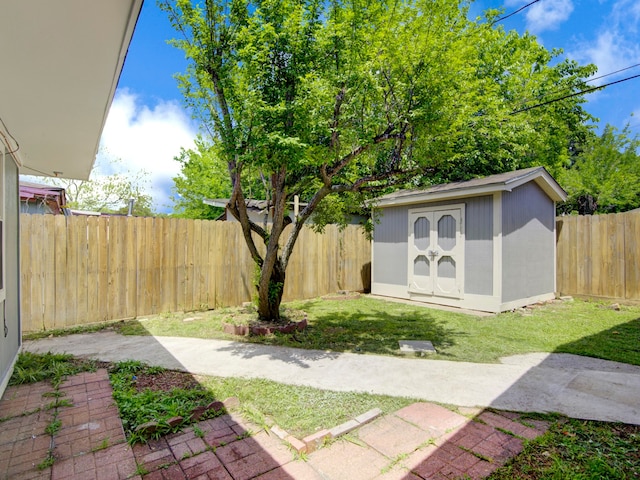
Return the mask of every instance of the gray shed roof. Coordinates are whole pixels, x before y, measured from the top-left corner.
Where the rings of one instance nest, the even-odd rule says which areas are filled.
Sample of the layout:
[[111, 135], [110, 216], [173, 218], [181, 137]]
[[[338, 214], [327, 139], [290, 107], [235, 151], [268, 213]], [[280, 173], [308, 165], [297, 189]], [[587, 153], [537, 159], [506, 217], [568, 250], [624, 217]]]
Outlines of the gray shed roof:
[[390, 193], [372, 201], [375, 206], [381, 207], [422, 203], [426, 201], [431, 201], [467, 197], [488, 194], [500, 191], [509, 191], [529, 181], [535, 181], [550, 198], [555, 201], [564, 201], [567, 197], [566, 193], [544, 167], [533, 167], [525, 169], [513, 171], [465, 181], [437, 185], [424, 189], [402, 190]]

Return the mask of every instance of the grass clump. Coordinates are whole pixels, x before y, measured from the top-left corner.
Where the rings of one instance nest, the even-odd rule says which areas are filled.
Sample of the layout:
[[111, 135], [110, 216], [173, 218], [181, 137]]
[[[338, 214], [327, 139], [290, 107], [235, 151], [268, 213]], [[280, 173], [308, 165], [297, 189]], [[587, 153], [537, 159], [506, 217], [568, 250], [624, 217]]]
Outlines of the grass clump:
[[28, 352], [22, 352], [18, 357], [9, 385], [17, 385], [33, 383], [47, 380], [51, 381], [54, 386], [57, 386], [65, 377], [87, 371], [96, 371], [96, 365], [95, 361], [78, 359], [69, 354], [55, 354], [50, 352], [43, 354], [39, 354]]
[[[206, 405], [214, 400], [211, 393], [199, 386], [188, 388], [173, 387], [168, 389], [154, 390], [150, 388], [138, 388], [137, 383], [139, 378], [144, 378], [164, 373], [165, 369], [158, 367], [151, 367], [136, 361], [126, 361], [114, 365], [110, 370], [110, 377], [113, 390], [113, 396], [119, 410], [121, 419], [130, 444], [146, 441], [151, 438], [158, 438], [166, 434], [179, 430], [186, 425], [192, 423], [190, 417], [192, 410], [196, 407]], [[158, 422], [158, 428], [153, 432], [136, 431], [137, 427], [151, 421]], [[182, 423], [172, 428], [166, 421], [170, 418], [180, 416], [185, 419]], [[207, 412], [208, 416], [214, 416], [213, 412]]]
[[267, 424], [267, 418], [297, 438], [303, 438], [321, 429], [329, 429], [377, 407], [385, 414], [398, 410], [417, 401], [409, 398], [351, 392], [338, 392], [302, 386], [287, 385], [272, 381], [260, 379], [210, 377], [199, 377], [204, 388], [217, 398], [223, 399], [233, 395], [239, 399], [243, 413], [247, 413], [250, 420], [261, 426]]
[[488, 478], [492, 480], [529, 479], [594, 479], [623, 480], [640, 478], [640, 426], [629, 425], [562, 418], [552, 424], [548, 432], [535, 440], [527, 443], [522, 453], [512, 459], [504, 466], [497, 470]]

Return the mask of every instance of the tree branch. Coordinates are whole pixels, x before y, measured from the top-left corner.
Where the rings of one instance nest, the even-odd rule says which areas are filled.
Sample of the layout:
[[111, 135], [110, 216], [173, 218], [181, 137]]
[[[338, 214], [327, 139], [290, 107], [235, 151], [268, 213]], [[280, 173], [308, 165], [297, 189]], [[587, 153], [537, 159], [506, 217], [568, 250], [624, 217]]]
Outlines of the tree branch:
[[369, 144], [359, 146], [340, 159], [334, 166], [328, 169], [327, 176], [330, 180], [345, 167], [355, 158], [370, 149], [371, 145], [379, 144], [389, 140], [398, 139], [403, 139], [405, 135], [404, 133], [398, 133], [394, 134], [392, 133], [395, 128], [395, 125], [389, 125], [385, 131], [373, 138], [371, 143]]
[[247, 212], [246, 202], [243, 195], [240, 180], [240, 172], [236, 170], [232, 173], [233, 189], [231, 197], [228, 204], [228, 208], [232, 215], [238, 220], [241, 225], [245, 241], [250, 251], [252, 257], [256, 264], [262, 267], [264, 261], [257, 249], [250, 232], [254, 231], [264, 239], [266, 238], [266, 231], [257, 225], [249, 219]]

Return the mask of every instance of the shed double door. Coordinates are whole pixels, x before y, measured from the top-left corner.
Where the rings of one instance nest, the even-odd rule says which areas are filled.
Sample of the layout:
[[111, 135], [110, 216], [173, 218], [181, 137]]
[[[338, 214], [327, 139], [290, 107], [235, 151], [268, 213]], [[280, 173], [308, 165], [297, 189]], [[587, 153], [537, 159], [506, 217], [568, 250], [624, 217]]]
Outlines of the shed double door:
[[464, 206], [451, 206], [409, 210], [409, 255], [408, 262], [409, 284], [409, 292], [419, 294], [462, 299], [463, 291], [464, 259], [464, 237], [463, 224]]

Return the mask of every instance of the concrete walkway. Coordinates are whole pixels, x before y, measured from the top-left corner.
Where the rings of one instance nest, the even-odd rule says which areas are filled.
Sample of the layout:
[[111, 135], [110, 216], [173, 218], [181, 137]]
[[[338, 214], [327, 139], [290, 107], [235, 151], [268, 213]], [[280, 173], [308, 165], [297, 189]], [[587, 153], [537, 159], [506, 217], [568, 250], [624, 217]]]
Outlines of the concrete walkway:
[[480, 364], [411, 358], [402, 358], [296, 349], [226, 341], [171, 337], [125, 336], [109, 331], [50, 338], [24, 342], [24, 350], [34, 352], [64, 352], [106, 361], [139, 360], [150, 364], [204, 375], [263, 378], [285, 383], [342, 391], [358, 391], [407, 397], [465, 407], [492, 407], [497, 409], [518, 411], [557, 412], [577, 418], [640, 424], [640, 367], [566, 354], [531, 354], [508, 357], [499, 364]]

